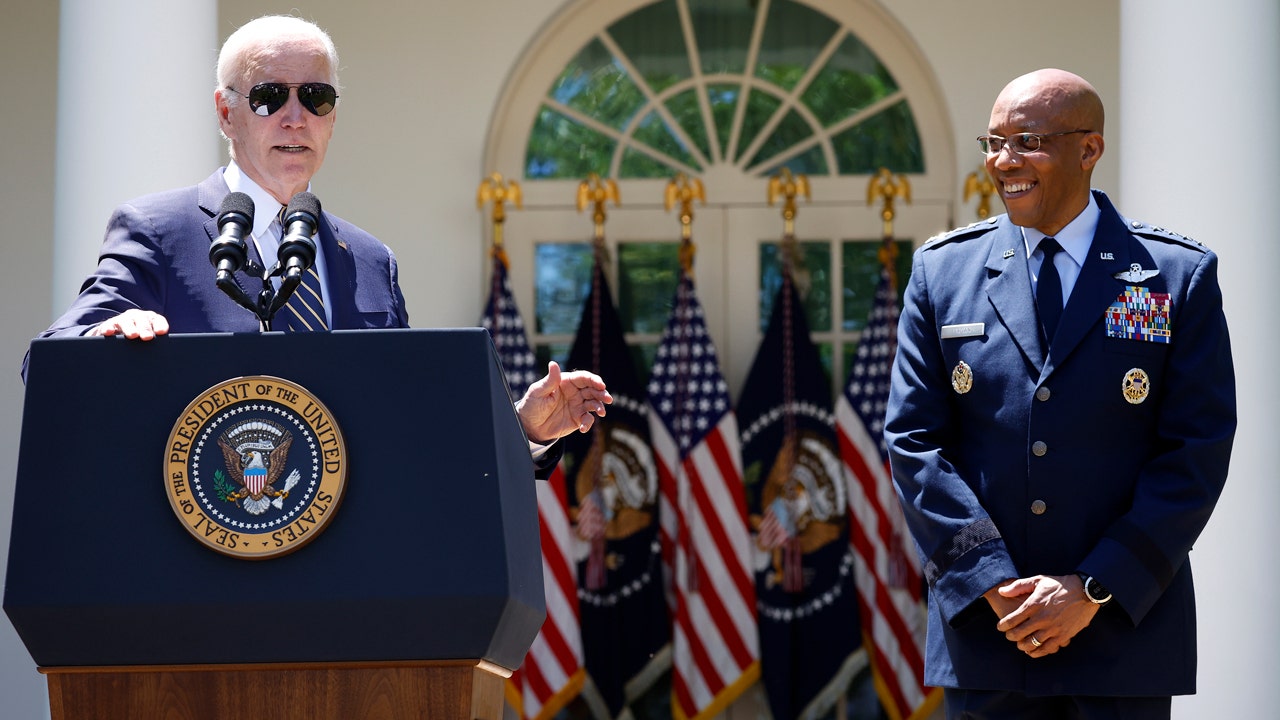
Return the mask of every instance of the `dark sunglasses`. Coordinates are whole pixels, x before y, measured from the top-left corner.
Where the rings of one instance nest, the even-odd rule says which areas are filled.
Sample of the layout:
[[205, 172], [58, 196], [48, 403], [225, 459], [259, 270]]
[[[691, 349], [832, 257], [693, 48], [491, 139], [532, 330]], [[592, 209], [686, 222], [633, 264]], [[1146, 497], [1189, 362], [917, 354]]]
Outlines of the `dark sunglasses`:
[[273, 114], [285, 105], [288, 101], [291, 88], [296, 88], [299, 101], [305, 109], [317, 116], [325, 116], [334, 110], [338, 96], [336, 90], [332, 85], [325, 83], [261, 83], [252, 87], [248, 94], [241, 93], [228, 85], [228, 90], [248, 99], [250, 108], [256, 114], [264, 117]]

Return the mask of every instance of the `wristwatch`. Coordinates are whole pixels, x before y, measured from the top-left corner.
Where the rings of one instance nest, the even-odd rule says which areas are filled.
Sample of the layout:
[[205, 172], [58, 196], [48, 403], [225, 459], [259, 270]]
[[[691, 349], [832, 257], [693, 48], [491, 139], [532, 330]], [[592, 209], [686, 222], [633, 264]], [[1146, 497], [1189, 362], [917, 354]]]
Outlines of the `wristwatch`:
[[1112, 599], [1111, 593], [1105, 589], [1103, 585], [1094, 578], [1083, 572], [1077, 572], [1077, 574], [1083, 582], [1083, 592], [1087, 599], [1093, 603], [1099, 605], [1104, 605]]

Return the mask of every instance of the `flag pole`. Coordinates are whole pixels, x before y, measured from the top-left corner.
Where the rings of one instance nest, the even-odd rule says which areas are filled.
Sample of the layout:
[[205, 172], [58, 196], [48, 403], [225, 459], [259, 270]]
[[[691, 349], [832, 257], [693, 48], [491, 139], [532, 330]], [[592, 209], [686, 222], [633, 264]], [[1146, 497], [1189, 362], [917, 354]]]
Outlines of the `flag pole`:
[[[693, 269], [696, 247], [692, 240], [693, 206], [695, 200], [700, 200], [705, 206], [705, 188], [698, 178], [689, 178], [680, 172], [666, 187], [664, 194], [664, 206], [668, 213], [678, 202], [681, 231], [681, 244], [678, 252], [682, 276], [679, 283], [692, 282], [694, 274]], [[676, 349], [680, 356], [675, 364], [677, 393], [675, 408], [677, 408], [676, 427], [682, 431], [685, 424], [693, 420], [688, 416], [687, 397], [691, 357], [691, 338], [686, 337], [676, 344]], [[697, 554], [687, 537], [681, 537], [680, 542], [688, 547], [685, 557], [684, 579], [687, 591], [691, 594], [699, 592]], [[688, 504], [692, 501], [687, 493], [677, 493], [677, 501], [681, 507], [681, 517], [690, 523], [697, 515]], [[677, 317], [685, 317], [689, 309], [690, 298], [683, 292], [677, 291], [676, 298], [677, 307], [673, 310]], [[688, 450], [682, 447], [681, 452]]]
[[979, 199], [976, 209], [976, 215], [979, 220], [986, 219], [990, 213], [990, 198], [995, 192], [995, 185], [988, 174], [984, 165], [980, 165], [977, 171], [971, 173], [966, 177], [963, 189], [963, 200], [967, 203], [973, 195], [977, 195]]
[[491, 253], [502, 261], [504, 267], [510, 267], [505, 251], [503, 233], [506, 216], [505, 205], [509, 202], [513, 203], [517, 209], [522, 209], [522, 192], [518, 181], [506, 181], [500, 173], [495, 172], [480, 182], [477, 192], [477, 209], [482, 211], [487, 203], [493, 203], [491, 216], [493, 227]]
[[680, 173], [667, 184], [664, 195], [665, 210], [669, 213], [678, 201], [680, 208], [679, 220], [681, 224], [681, 246], [679, 252], [679, 260], [682, 271], [689, 277], [693, 277], [693, 260], [696, 248], [692, 241], [693, 206], [694, 200], [700, 200], [705, 207], [705, 188], [698, 178], [691, 179]]
[[[771, 207], [778, 198], [782, 198], [783, 235], [780, 246], [780, 255], [782, 262], [783, 288], [780, 294], [783, 304], [783, 359], [782, 376], [784, 419], [784, 438], [777, 461], [784, 477], [790, 478], [799, 454], [799, 440], [795, 417], [795, 370], [793, 352], [795, 346], [794, 329], [791, 324], [792, 311], [791, 304], [793, 297], [798, 297], [794, 291], [794, 273], [804, 266], [795, 232], [795, 219], [798, 213], [796, 197], [802, 195], [810, 201], [811, 191], [807, 176], [803, 174], [793, 175], [789, 168], [784, 167], [769, 181], [767, 198]], [[798, 536], [788, 538], [783, 544], [782, 583], [785, 590], [795, 593], [803, 591], [802, 553]]]
[[[587, 179], [579, 183], [576, 200], [578, 212], [583, 212], [588, 206], [592, 206], [594, 260], [593, 264], [591, 296], [593, 301], [590, 311], [592, 326], [592, 370], [600, 371], [601, 366], [600, 340], [601, 300], [600, 274], [604, 271], [607, 254], [605, 239], [606, 205], [611, 200], [615, 206], [620, 205], [620, 195], [615, 181], [610, 178], [603, 179], [592, 172]], [[584, 583], [587, 590], [598, 590], [606, 586], [605, 534], [591, 539]], [[592, 430], [592, 456], [604, 457], [605, 434], [602, 423]], [[591, 481], [593, 492], [600, 490], [602, 468], [598, 463]]]
[[869, 207], [873, 206], [877, 199], [882, 200], [880, 214], [882, 221], [882, 243], [877, 253], [877, 258], [888, 278], [891, 292], [896, 293], [898, 285], [896, 270], [898, 251], [894, 238], [893, 222], [896, 216], [895, 199], [900, 197], [906, 204], [911, 204], [911, 186], [909, 180], [902, 174], [894, 176], [888, 168], [881, 167], [878, 173], [869, 182], [867, 190], [867, 203]]

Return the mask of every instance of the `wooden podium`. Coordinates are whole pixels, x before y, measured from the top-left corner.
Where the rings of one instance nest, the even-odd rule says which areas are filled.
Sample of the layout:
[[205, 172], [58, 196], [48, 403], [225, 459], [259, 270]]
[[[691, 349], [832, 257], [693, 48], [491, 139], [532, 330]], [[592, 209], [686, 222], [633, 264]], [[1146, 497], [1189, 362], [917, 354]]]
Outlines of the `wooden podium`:
[[427, 661], [392, 663], [338, 663], [193, 666], [153, 666], [94, 668], [42, 668], [48, 679], [51, 713], [53, 720], [89, 718], [163, 718], [167, 720], [223, 720], [227, 718], [269, 718], [273, 720], [315, 720], [320, 718], [374, 720], [397, 720], [451, 718], [497, 720], [503, 715], [503, 682], [511, 671], [483, 661]]
[[[471, 329], [359, 331], [290, 335], [276, 333], [166, 336], [144, 344], [107, 337], [34, 341], [31, 351], [4, 608], [47, 681], [53, 720], [292, 718], [497, 720], [503, 713], [503, 681], [522, 661], [545, 616], [532, 461], [487, 332]], [[286, 378], [321, 401], [345, 437], [347, 473], [343, 494], [323, 530], [289, 554], [254, 561], [211, 549], [183, 524], [166, 494], [168, 445], [185, 408], [209, 388], [241, 377]]]

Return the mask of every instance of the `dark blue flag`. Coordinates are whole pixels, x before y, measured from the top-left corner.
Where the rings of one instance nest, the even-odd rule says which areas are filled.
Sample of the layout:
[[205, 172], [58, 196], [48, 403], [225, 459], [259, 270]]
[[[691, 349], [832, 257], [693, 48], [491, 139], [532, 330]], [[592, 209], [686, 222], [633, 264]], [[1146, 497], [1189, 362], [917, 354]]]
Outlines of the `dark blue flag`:
[[614, 718], [628, 701], [627, 693], [637, 696], [662, 669], [670, 636], [670, 626], [663, 586], [658, 510], [658, 476], [650, 440], [646, 390], [638, 378], [598, 255], [591, 285], [565, 369], [594, 371], [605, 380], [615, 401], [587, 434], [575, 433], [565, 438], [565, 458], [570, 512], [585, 557], [578, 561], [579, 601], [586, 672]]
[[762, 677], [774, 720], [821, 716], [832, 706], [866, 664], [861, 642], [845, 487], [828, 383], [816, 348], [810, 338], [804, 311], [788, 271], [784, 271], [784, 282], [774, 302], [772, 315], [742, 392], [738, 409], [745, 480], [756, 554], [755, 566]]

